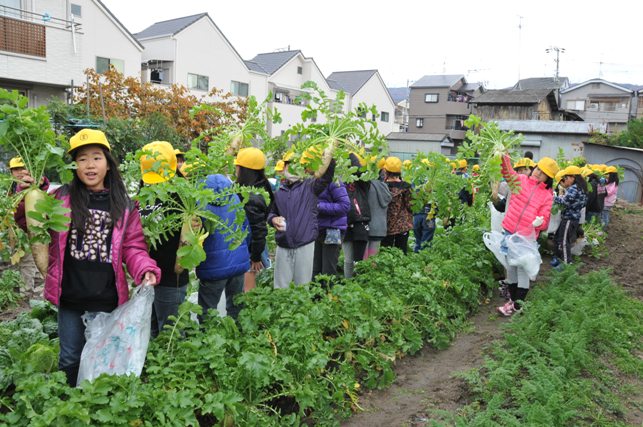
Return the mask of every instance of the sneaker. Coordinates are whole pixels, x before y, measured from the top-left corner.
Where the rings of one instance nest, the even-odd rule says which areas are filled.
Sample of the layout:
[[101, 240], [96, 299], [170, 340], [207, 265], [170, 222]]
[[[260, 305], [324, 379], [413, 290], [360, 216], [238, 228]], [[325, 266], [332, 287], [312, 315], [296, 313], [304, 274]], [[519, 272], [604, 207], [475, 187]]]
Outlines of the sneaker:
[[510, 298], [509, 288], [508, 287], [509, 285], [505, 283], [499, 287], [499, 292], [500, 296], [506, 300], [509, 300]]
[[561, 263], [559, 259], [557, 257], [553, 257], [550, 263], [550, 265], [554, 268], [558, 267]]
[[509, 317], [513, 315], [516, 311], [514, 307], [513, 301], [509, 300], [506, 304], [502, 306], [497, 308], [498, 313], [505, 317]]

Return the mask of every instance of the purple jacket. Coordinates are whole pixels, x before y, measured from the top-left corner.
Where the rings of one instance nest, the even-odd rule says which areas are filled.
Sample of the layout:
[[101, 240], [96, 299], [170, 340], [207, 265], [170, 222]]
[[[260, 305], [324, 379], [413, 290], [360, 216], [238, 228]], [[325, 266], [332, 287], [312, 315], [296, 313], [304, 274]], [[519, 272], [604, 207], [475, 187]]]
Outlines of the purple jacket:
[[320, 231], [330, 228], [337, 229], [344, 231], [347, 227], [347, 215], [351, 206], [349, 198], [346, 189], [343, 185], [339, 185], [335, 183], [331, 183], [320, 195], [318, 199], [318, 219]]
[[286, 218], [286, 232], [277, 231], [275, 237], [278, 247], [296, 249], [316, 240], [318, 236], [318, 197], [329, 185], [333, 179], [335, 164], [333, 159], [322, 177], [315, 179], [310, 178], [290, 183], [283, 184], [274, 195], [274, 200], [268, 218], [268, 224], [272, 225], [272, 219], [278, 216]]
[[[154, 260], [149, 257], [147, 245], [145, 241], [138, 209], [133, 203], [131, 208], [125, 210], [122, 217], [114, 227], [112, 234], [111, 248], [113, 265], [115, 274], [119, 306], [129, 299], [129, 288], [125, 271], [122, 266], [124, 262], [136, 284], [141, 284], [144, 274], [149, 271], [156, 275], [158, 282], [161, 278], [161, 272]], [[58, 232], [51, 231], [52, 238], [49, 248], [49, 262], [44, 292], [45, 299], [58, 306], [62, 291], [63, 265], [67, 242], [68, 231]], [[68, 186], [64, 186], [56, 191], [55, 197], [63, 201], [63, 206], [70, 208], [70, 196], [65, 190]], [[67, 216], [71, 215], [70, 211]]]

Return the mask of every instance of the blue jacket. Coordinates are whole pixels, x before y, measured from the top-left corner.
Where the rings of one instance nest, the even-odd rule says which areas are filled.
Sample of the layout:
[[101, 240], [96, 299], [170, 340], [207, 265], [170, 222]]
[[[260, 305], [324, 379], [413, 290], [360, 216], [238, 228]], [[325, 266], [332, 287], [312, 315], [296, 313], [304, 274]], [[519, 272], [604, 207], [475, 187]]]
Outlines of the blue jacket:
[[580, 219], [582, 209], [586, 206], [587, 196], [576, 184], [572, 184], [567, 190], [563, 196], [556, 196], [553, 201], [564, 206], [561, 216], [564, 219], [579, 221]]
[[330, 228], [336, 228], [345, 231], [347, 227], [347, 216], [350, 209], [351, 205], [348, 195], [344, 186], [336, 183], [332, 183], [318, 196], [318, 226], [320, 231]]
[[[247, 272], [250, 268], [249, 253], [246, 239], [234, 250], [229, 250], [229, 244], [226, 240], [228, 235], [214, 230], [206, 239], [203, 246], [206, 253], [206, 259], [196, 269], [196, 275], [201, 280], [216, 281], [231, 278]], [[212, 190], [216, 193], [232, 186], [232, 182], [225, 176], [218, 174], [206, 176], [205, 187]], [[229, 205], [220, 206], [208, 205], [207, 209], [219, 217], [229, 225], [234, 224], [235, 212], [228, 211]], [[239, 204], [240, 200], [236, 194], [230, 197], [230, 204]], [[247, 229], [248, 225], [246, 220], [242, 228]]]

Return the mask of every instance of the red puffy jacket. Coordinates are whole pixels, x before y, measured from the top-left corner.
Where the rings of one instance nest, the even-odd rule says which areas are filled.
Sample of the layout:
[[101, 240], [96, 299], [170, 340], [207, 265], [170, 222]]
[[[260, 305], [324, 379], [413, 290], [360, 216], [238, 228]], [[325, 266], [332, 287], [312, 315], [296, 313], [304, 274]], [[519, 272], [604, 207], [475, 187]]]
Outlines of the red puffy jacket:
[[[538, 181], [530, 176], [518, 174], [513, 170], [509, 156], [505, 155], [502, 161], [502, 172], [505, 178], [509, 180], [512, 177], [516, 177], [520, 184], [520, 189], [519, 193], [511, 195], [511, 199], [509, 205], [506, 209], [506, 214], [502, 224], [503, 228], [510, 233], [517, 233], [524, 236], [529, 236], [533, 235], [535, 229], [536, 237], [542, 231], [547, 230], [550, 219], [552, 203], [553, 203], [553, 191], [546, 188], [545, 184]], [[543, 223], [538, 227], [534, 228], [532, 223], [537, 216], [543, 217]]]

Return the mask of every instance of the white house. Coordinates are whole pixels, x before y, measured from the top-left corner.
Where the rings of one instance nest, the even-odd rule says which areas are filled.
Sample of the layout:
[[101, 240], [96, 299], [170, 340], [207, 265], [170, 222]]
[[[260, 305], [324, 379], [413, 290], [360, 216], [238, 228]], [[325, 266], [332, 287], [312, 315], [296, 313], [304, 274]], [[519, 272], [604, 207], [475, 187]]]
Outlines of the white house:
[[18, 90], [28, 97], [32, 106], [44, 105], [52, 97], [65, 98], [71, 86], [80, 86], [85, 80], [84, 69], [93, 68], [100, 72], [111, 65], [128, 76], [139, 76], [143, 47], [106, 7], [100, 0], [0, 0], [0, 87]]
[[401, 129], [395, 121], [396, 106], [386, 86], [377, 70], [361, 70], [359, 71], [346, 71], [334, 72], [327, 77], [327, 81], [332, 88], [336, 90], [344, 90], [348, 95], [347, 99], [348, 109], [352, 110], [358, 107], [360, 103], [364, 103], [369, 107], [375, 104], [378, 114], [371, 118], [376, 122], [379, 129], [382, 134], [387, 135], [392, 132], [397, 132]]
[[254, 95], [258, 97], [264, 92], [257, 92], [250, 81], [250, 74], [242, 58], [206, 12], [156, 23], [134, 35], [145, 48], [142, 57], [141, 81], [164, 85], [179, 84], [185, 86], [195, 95], [201, 98], [214, 88], [240, 96]]
[[[303, 103], [297, 101], [297, 97], [305, 91], [301, 87], [306, 81], [314, 81], [330, 98], [334, 98], [338, 91], [331, 88], [313, 58], [305, 57], [300, 50], [290, 50], [284, 51], [258, 54], [253, 58], [245, 62], [250, 71], [252, 83], [256, 90], [258, 100], [263, 100], [268, 94], [272, 92], [272, 101], [269, 107], [276, 108], [281, 113], [282, 119], [281, 123], [271, 125], [269, 131], [272, 136], [277, 136], [281, 134], [294, 124], [301, 122], [301, 113], [305, 107]], [[318, 118], [321, 122], [324, 118]]]

